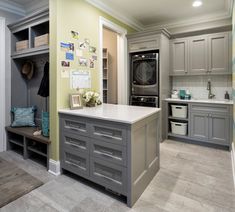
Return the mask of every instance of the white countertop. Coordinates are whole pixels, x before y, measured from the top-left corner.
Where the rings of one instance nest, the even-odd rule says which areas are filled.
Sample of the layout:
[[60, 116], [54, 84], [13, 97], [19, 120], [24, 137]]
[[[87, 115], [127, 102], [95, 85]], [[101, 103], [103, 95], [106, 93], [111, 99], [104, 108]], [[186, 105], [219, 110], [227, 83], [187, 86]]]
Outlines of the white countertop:
[[125, 105], [104, 104], [94, 107], [83, 107], [83, 109], [73, 110], [67, 109], [63, 109], [59, 110], [59, 113], [71, 115], [80, 116], [105, 120], [118, 122], [132, 124], [145, 118], [159, 112], [161, 109], [158, 108], [148, 107], [131, 106]]
[[217, 104], [222, 104], [233, 105], [233, 101], [231, 100], [226, 100], [228, 101], [224, 100], [208, 99], [196, 99], [186, 100], [178, 99], [168, 98], [166, 99], [165, 100], [165, 101], [180, 102], [187, 102], [191, 103], [189, 102], [196, 103], [202, 103]]

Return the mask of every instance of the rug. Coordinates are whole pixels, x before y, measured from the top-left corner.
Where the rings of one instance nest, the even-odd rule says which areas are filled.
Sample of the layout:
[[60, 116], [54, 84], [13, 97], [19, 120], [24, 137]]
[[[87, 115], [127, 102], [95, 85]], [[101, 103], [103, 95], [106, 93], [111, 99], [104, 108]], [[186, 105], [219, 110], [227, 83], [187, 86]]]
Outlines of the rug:
[[32, 176], [12, 163], [11, 163], [0, 158], [0, 208], [33, 190], [38, 187], [42, 185], [44, 184], [36, 178]]

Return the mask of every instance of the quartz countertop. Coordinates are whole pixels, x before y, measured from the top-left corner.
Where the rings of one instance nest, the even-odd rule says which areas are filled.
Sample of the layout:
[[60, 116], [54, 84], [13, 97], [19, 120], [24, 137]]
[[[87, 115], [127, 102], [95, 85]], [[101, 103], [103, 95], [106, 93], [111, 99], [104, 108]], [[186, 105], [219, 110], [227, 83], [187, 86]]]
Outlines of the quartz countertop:
[[220, 104], [233, 105], [233, 101], [231, 100], [225, 100], [209, 99], [196, 99], [186, 100], [178, 99], [168, 98], [166, 99], [165, 100], [165, 101], [180, 102], [187, 102], [191, 103], [189, 102], [196, 103], [201, 103], [216, 104]]
[[161, 111], [162, 110], [158, 108], [148, 107], [132, 106], [126, 105], [125, 105], [103, 104], [95, 107], [85, 107], [81, 109], [73, 110], [67, 109], [63, 109], [59, 110], [59, 113], [64, 114], [77, 116], [81, 116], [90, 118], [103, 119], [101, 120], [113, 121], [123, 123], [132, 124], [141, 120], [145, 118]]

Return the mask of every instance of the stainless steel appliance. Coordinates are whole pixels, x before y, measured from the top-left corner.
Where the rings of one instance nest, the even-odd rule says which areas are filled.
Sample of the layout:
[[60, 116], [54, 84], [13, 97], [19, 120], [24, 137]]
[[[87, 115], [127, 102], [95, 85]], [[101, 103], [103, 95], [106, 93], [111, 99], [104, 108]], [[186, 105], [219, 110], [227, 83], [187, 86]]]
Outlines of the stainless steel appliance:
[[153, 107], [159, 107], [158, 101], [158, 97], [142, 96], [131, 96], [130, 103], [131, 105], [138, 106]]
[[131, 56], [131, 65], [130, 69], [131, 77], [131, 95], [146, 96], [158, 96], [159, 94], [159, 66], [158, 68], [159, 60], [159, 55], [158, 50], [154, 50], [156, 51], [137, 53], [132, 53]]

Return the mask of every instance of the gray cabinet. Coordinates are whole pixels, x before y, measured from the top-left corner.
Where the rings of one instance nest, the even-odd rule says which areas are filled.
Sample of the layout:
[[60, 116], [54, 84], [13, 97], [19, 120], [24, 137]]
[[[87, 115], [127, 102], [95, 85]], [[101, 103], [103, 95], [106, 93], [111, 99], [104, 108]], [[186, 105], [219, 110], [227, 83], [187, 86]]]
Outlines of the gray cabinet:
[[208, 71], [208, 43], [207, 36], [197, 36], [189, 39], [189, 73], [192, 74], [198, 74], [207, 73]]
[[209, 72], [214, 73], [227, 73], [231, 72], [229, 69], [229, 49], [230, 51], [229, 44], [229, 34], [227, 33], [220, 33], [211, 35], [208, 36], [209, 48]]
[[208, 138], [208, 114], [199, 112], [192, 112], [191, 115], [191, 127], [190, 134], [191, 138], [197, 139], [202, 141], [206, 141]]
[[186, 39], [176, 39], [171, 41], [171, 59], [172, 57], [171, 64], [171, 74], [175, 75], [179, 75], [186, 74], [188, 71], [188, 40]]
[[[168, 137], [183, 138], [189, 140], [195, 141], [199, 141], [205, 143], [209, 143], [231, 148], [231, 145], [233, 137], [233, 105], [225, 104], [203, 103], [197, 103], [185, 100], [185, 104], [187, 104], [189, 109], [188, 110], [189, 115], [188, 119], [179, 118], [175, 118], [171, 116], [171, 104], [182, 104], [182, 101], [172, 100], [167, 100], [167, 131]], [[188, 135], [184, 136], [179, 135], [171, 133], [170, 121], [172, 120], [182, 122], [188, 121]]]
[[142, 119], [132, 124], [123, 123], [75, 115], [60, 114], [60, 151], [61, 171], [66, 170], [99, 184], [112, 191], [126, 196], [128, 206], [132, 206], [138, 199], [160, 168], [159, 160], [160, 126], [160, 114], [156, 113]]
[[230, 133], [232, 130], [231, 122], [230, 120], [232, 116], [232, 108], [226, 105], [219, 105], [197, 104], [191, 104], [191, 110], [190, 125], [191, 127], [190, 132], [190, 136], [192, 139], [196, 139], [198, 140], [221, 145], [225, 146], [229, 146], [231, 142], [229, 141], [233, 138], [230, 138]]
[[215, 114], [209, 114], [209, 140], [217, 144], [229, 144], [229, 129], [230, 131], [229, 124], [229, 117], [225, 115]]
[[171, 40], [171, 75], [183, 75], [181, 76], [190, 75], [218, 74], [231, 74], [232, 72], [231, 59], [232, 61], [231, 46], [231, 32], [221, 32], [223, 33], [218, 33], [196, 36], [180, 38], [175, 39]]

